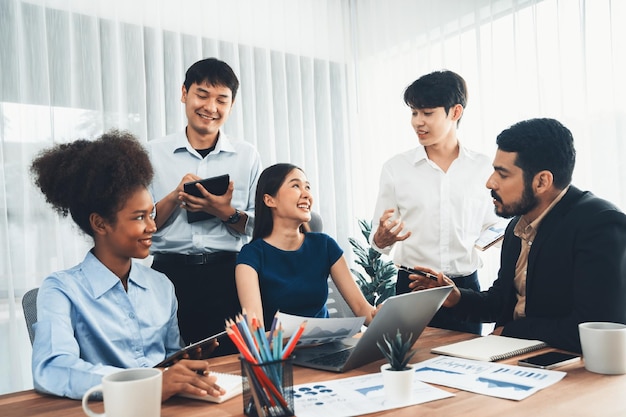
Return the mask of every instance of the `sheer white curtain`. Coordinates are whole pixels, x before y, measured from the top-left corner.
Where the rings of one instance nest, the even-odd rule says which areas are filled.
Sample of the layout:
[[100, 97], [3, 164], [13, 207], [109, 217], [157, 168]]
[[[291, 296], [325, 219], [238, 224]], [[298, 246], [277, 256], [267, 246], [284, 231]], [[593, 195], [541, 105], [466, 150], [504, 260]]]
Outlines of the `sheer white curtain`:
[[[500, 131], [520, 120], [537, 117], [557, 118], [573, 131], [577, 152], [577, 162], [573, 181], [579, 188], [588, 189], [626, 210], [626, 169], [623, 161], [626, 156], [626, 77], [626, 2], [618, 0], [453, 0], [440, 1], [377, 0], [353, 1], [356, 26], [353, 30], [356, 46], [354, 50], [358, 114], [353, 133], [361, 148], [355, 148], [353, 179], [362, 178], [355, 186], [355, 216], [371, 217], [381, 165], [386, 159], [402, 150], [416, 146], [416, 137], [410, 126], [410, 111], [401, 98], [405, 87], [421, 75], [444, 68], [458, 72], [466, 79], [469, 91], [469, 101], [459, 129], [459, 139], [468, 146], [493, 157], [495, 151], [495, 137]], [[484, 252], [485, 268], [479, 273], [482, 285], [489, 285], [495, 276], [499, 261], [497, 249]]]
[[416, 145], [416, 137], [410, 126], [410, 111], [402, 99], [404, 88], [423, 74], [444, 68], [458, 72], [466, 79], [469, 91], [469, 101], [459, 129], [459, 138], [467, 145], [488, 155], [494, 155], [496, 135], [511, 124], [527, 118], [548, 117], [559, 119], [573, 132], [578, 153], [574, 181], [577, 186], [588, 189], [626, 209], [626, 172], [623, 161], [626, 154], [626, 107], [623, 101], [626, 91], [626, 2], [615, 0], [450, 0], [436, 2], [401, 0], [359, 0], [353, 2], [356, 26], [353, 31], [357, 47], [353, 50], [358, 102], [358, 122], [354, 124], [354, 138], [362, 145], [360, 153], [355, 159], [353, 178], [362, 177], [361, 188], [353, 194], [362, 198], [355, 206], [358, 215], [369, 216], [376, 194], [370, 191], [371, 184], [377, 184], [381, 164], [393, 154]]
[[[626, 208], [625, 130], [626, 62], [626, 2], [619, 0], [325, 0], [193, 0], [165, 1], [77, 0], [39, 1], [0, 0], [0, 312], [0, 393], [31, 387], [30, 347], [19, 304], [20, 297], [52, 271], [70, 266], [81, 260], [89, 244], [68, 222], [55, 215], [32, 185], [27, 167], [37, 151], [52, 144], [96, 135], [113, 126], [130, 130], [146, 141], [182, 128], [185, 121], [179, 98], [185, 69], [197, 59], [214, 55], [230, 63], [241, 79], [241, 91], [225, 132], [256, 144], [266, 165], [287, 160], [304, 167], [313, 185], [326, 231], [335, 236], [349, 256], [348, 236], [358, 236], [356, 218], [371, 218], [381, 164], [396, 152], [415, 146], [415, 136], [409, 126], [409, 112], [402, 102], [402, 90], [418, 76], [444, 67], [461, 73], [469, 83], [470, 99], [459, 133], [461, 140], [472, 148], [493, 156], [495, 135], [512, 123], [529, 117], [556, 117], [573, 130], [578, 152], [574, 183]], [[493, 278], [496, 250], [487, 251], [485, 278]]]
[[304, 168], [314, 188], [317, 210], [323, 216], [326, 231], [347, 243], [347, 229], [342, 226], [351, 223], [350, 211], [335, 207], [350, 208], [348, 181], [349, 175], [348, 109], [349, 105], [345, 47], [349, 46], [348, 2], [331, 0], [161, 1], [81, 0], [49, 1], [0, 0], [0, 193], [0, 393], [32, 387], [30, 371], [30, 347], [19, 302], [23, 293], [41, 282], [51, 271], [69, 267], [80, 261], [91, 244], [66, 220], [60, 220], [33, 185], [27, 168], [36, 152], [55, 143], [93, 137], [111, 128], [128, 129], [144, 142], [184, 128], [186, 121], [180, 99], [185, 70], [196, 60], [214, 55], [230, 64], [242, 82], [233, 113], [224, 129], [228, 135], [252, 142], [259, 149], [264, 166], [287, 160]]

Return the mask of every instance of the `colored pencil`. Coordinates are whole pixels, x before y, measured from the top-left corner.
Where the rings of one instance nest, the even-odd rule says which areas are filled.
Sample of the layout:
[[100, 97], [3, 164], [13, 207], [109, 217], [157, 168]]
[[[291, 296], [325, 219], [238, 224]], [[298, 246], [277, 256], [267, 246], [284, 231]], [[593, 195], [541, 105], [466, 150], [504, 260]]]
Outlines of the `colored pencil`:
[[281, 356], [283, 360], [289, 357], [295, 348], [296, 345], [303, 332], [306, 326], [307, 322], [306, 320], [301, 323], [296, 333], [292, 335], [287, 344], [283, 350]]

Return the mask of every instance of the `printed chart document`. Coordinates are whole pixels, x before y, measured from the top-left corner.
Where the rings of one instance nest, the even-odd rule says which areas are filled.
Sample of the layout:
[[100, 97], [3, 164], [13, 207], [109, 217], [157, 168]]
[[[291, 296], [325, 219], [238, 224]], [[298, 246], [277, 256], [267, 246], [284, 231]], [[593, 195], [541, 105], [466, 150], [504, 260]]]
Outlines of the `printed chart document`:
[[540, 349], [548, 345], [541, 341], [515, 338], [496, 335], [487, 335], [431, 349], [431, 353], [484, 361], [496, 361], [505, 359]]
[[532, 368], [489, 362], [471, 360], [442, 356], [415, 364], [417, 378], [424, 382], [432, 383], [490, 396], [519, 401], [542, 389], [554, 384], [562, 379], [566, 374], [565, 372]]
[[302, 322], [306, 320], [307, 324], [297, 344], [299, 346], [304, 345], [326, 343], [354, 336], [360, 331], [366, 317], [327, 318], [315, 318], [292, 315], [279, 312], [278, 319], [282, 325], [284, 330], [284, 337], [289, 337], [298, 329]]
[[314, 382], [294, 386], [294, 398], [295, 414], [299, 417], [344, 417], [362, 415], [446, 398], [455, 396], [446, 391], [421, 382], [414, 376], [412, 398], [410, 402], [400, 405], [386, 402], [382, 375], [381, 372], [354, 377], [346, 378], [323, 382]]

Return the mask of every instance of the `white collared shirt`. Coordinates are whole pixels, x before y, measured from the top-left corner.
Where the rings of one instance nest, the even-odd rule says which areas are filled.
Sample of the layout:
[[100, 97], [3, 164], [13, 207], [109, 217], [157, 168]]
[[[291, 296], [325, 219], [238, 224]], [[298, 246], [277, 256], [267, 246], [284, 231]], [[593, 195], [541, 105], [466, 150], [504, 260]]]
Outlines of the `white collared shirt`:
[[[486, 182], [493, 171], [490, 158], [460, 146], [459, 155], [445, 172], [426, 156], [425, 148], [421, 146], [394, 156], [383, 165], [380, 178], [379, 192], [374, 214], [370, 242], [374, 248], [388, 255], [394, 247], [393, 258], [395, 263], [410, 266], [426, 266], [450, 276], [464, 276], [472, 273], [483, 265], [474, 244], [482, 231], [501, 220], [494, 212], [494, 206]], [[385, 209], [395, 208], [394, 220], [398, 215], [405, 224], [402, 234], [411, 231], [411, 237], [386, 248], [377, 248], [373, 243], [373, 237], [378, 227], [379, 220]]]

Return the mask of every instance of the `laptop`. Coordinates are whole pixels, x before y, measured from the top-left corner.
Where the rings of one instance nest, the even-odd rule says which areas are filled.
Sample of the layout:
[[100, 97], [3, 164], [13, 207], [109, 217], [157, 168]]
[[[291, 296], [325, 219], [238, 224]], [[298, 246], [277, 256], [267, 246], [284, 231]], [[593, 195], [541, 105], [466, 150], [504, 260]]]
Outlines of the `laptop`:
[[402, 334], [407, 336], [412, 333], [412, 344], [416, 341], [435, 314], [439, 309], [452, 289], [452, 286], [443, 286], [399, 295], [390, 297], [385, 301], [372, 321], [360, 338], [349, 338], [311, 347], [301, 347], [296, 350], [293, 363], [300, 366], [336, 372], [344, 372], [383, 358], [383, 355], [376, 343], [386, 334], [394, 336], [398, 328]]

